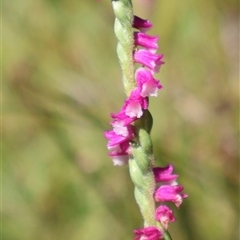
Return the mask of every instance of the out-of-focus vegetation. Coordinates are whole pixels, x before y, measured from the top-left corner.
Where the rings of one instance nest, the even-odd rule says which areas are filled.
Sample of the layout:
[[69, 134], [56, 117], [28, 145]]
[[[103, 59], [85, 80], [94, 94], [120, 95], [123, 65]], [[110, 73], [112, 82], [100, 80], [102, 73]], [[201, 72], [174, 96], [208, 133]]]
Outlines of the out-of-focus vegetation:
[[[3, 179], [2, 240], [120, 240], [133, 239], [133, 229], [143, 226], [141, 217], [133, 196], [133, 185], [130, 180], [127, 167], [113, 167], [105, 146], [106, 142], [103, 136], [103, 131], [109, 128], [110, 112], [118, 112], [124, 100], [120, 69], [115, 51], [116, 41], [113, 31], [114, 17], [110, 1], [80, 0], [12, 0], [3, 2], [3, 128]], [[166, 63], [158, 76], [164, 87], [157, 98], [151, 98], [150, 107], [154, 120], [152, 135], [158, 165], [165, 165], [171, 162], [175, 165], [175, 172], [179, 174], [179, 183], [184, 185], [189, 198], [185, 200], [180, 210], [174, 209], [178, 221], [169, 227], [174, 240], [205, 240], [216, 239], [238, 240], [238, 144], [237, 139], [238, 101], [238, 6], [238, 0], [194, 0], [171, 1], [161, 0], [152, 1], [134, 0], [135, 12], [155, 23], [151, 34], [160, 36], [160, 52], [164, 54]]]

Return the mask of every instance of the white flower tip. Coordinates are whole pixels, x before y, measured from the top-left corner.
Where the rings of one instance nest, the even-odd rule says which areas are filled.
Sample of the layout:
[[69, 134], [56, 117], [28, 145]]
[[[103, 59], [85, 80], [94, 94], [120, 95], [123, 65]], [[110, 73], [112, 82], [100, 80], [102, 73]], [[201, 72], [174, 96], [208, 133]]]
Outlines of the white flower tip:
[[113, 161], [113, 165], [116, 166], [124, 166], [128, 164], [128, 155], [123, 155], [125, 156], [113, 156], [112, 161]]

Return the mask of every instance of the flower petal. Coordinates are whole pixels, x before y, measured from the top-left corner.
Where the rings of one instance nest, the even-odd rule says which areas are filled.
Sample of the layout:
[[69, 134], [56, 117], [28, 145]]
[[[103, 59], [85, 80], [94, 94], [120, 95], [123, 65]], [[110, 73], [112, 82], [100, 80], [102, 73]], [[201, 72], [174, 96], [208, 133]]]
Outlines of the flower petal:
[[139, 229], [134, 230], [135, 237], [134, 240], [158, 240], [162, 239], [163, 235], [162, 233], [157, 227], [153, 226], [148, 226], [150, 227], [147, 227]]

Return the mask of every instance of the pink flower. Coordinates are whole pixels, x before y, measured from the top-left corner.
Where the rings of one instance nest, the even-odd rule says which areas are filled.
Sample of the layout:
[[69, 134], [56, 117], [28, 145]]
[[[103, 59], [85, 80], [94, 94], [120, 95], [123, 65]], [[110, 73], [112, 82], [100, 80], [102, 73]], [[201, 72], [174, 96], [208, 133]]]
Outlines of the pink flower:
[[134, 134], [130, 126], [129, 125], [127, 135], [121, 135], [117, 134], [114, 130], [109, 131], [105, 131], [104, 134], [105, 136], [109, 141], [107, 145], [108, 148], [119, 144], [129, 140], [133, 138], [134, 136]]
[[142, 32], [145, 32], [149, 30], [150, 28], [151, 30], [152, 25], [149, 20], [145, 20], [137, 16], [134, 16], [133, 22], [132, 26], [137, 29], [138, 29]]
[[160, 69], [160, 66], [165, 63], [162, 61], [163, 55], [164, 54], [157, 55], [159, 54], [155, 54], [145, 49], [139, 49], [134, 52], [134, 61], [147, 67], [153, 72], [151, 73], [158, 73]]
[[161, 231], [157, 228], [153, 226], [148, 226], [150, 227], [141, 228], [143, 229], [138, 229], [134, 230], [135, 237], [134, 240], [158, 240], [162, 239], [163, 235]]
[[136, 120], [136, 116], [135, 118], [130, 117], [127, 115], [126, 114], [124, 109], [121, 109], [118, 113], [114, 114], [112, 112], [111, 116], [114, 120], [109, 124], [113, 125], [115, 121], [122, 121], [124, 126], [130, 125], [130, 124]]
[[162, 185], [164, 186], [160, 186], [155, 192], [155, 200], [160, 202], [169, 201], [173, 202], [176, 206], [177, 207], [179, 208], [184, 198], [188, 197], [188, 195], [186, 194], [181, 193], [183, 189], [183, 186], [179, 185]]
[[134, 42], [135, 46], [140, 46], [145, 48], [151, 51], [152, 52], [156, 52], [156, 51], [158, 48], [158, 43], [157, 45], [158, 37], [156, 36], [151, 36], [141, 32], [134, 32]]
[[115, 145], [109, 146], [108, 144], [108, 150], [109, 150], [111, 154], [127, 155], [128, 155], [129, 151], [129, 141], [127, 140], [125, 141]]
[[161, 222], [162, 226], [166, 229], [168, 229], [169, 222], [173, 222], [176, 221], [175, 216], [174, 218], [173, 212], [170, 208], [164, 205], [160, 205], [156, 210], [155, 217], [157, 221]]
[[131, 131], [131, 127], [129, 125], [125, 124], [126, 123], [122, 120], [115, 120], [110, 123], [112, 125], [113, 129], [114, 132], [118, 135], [124, 136], [126, 137], [128, 136], [130, 131]]
[[109, 154], [107, 155], [111, 156], [112, 160], [113, 160], [113, 164], [116, 166], [122, 166], [127, 164], [129, 159], [130, 148], [129, 144], [129, 140], [127, 140], [125, 141], [113, 146], [109, 146], [108, 144]]
[[135, 76], [137, 83], [138, 88], [142, 97], [155, 96], [157, 96], [158, 92], [158, 90], [162, 88], [162, 86], [159, 82], [158, 80], [154, 79], [150, 71], [144, 68], [138, 68], [135, 73]]
[[164, 167], [154, 167], [153, 170], [154, 175], [156, 183], [161, 182], [170, 182], [175, 181], [178, 177], [178, 175], [174, 174], [172, 174], [173, 170], [173, 165], [169, 164], [171, 165], [167, 165], [169, 166], [162, 168]]
[[140, 94], [139, 89], [135, 88], [131, 93], [129, 98], [125, 101], [125, 105], [123, 106], [123, 110], [127, 116], [128, 116], [132, 118], [139, 118], [141, 117], [143, 113], [143, 109], [147, 109], [148, 108], [148, 104], [147, 99], [142, 97]]

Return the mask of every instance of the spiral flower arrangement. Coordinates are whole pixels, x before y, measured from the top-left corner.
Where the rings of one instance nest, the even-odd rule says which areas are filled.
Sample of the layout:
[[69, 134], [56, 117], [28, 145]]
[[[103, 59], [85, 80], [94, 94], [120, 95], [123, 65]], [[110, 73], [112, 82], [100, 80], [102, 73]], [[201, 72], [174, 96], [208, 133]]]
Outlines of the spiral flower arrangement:
[[134, 194], [144, 221], [143, 227], [138, 229], [134, 230], [134, 240], [157, 240], [162, 239], [167, 240], [172, 239], [168, 231], [169, 223], [176, 220], [172, 211], [164, 202], [173, 202], [178, 209], [183, 200], [187, 195], [183, 193], [183, 187], [176, 182], [178, 175], [173, 173], [174, 169], [172, 163], [165, 167], [156, 167], [151, 138], [150, 134], [153, 122], [152, 116], [148, 109], [149, 103], [149, 97], [156, 97], [162, 88], [161, 82], [154, 78], [154, 74], [158, 73], [161, 67], [164, 63], [163, 58], [163, 54], [157, 54], [158, 46], [158, 37], [149, 35], [145, 32], [152, 28], [152, 22], [133, 15], [133, 9], [131, 0], [112, 0], [112, 4], [116, 19], [114, 27], [115, 33], [118, 40], [117, 52], [122, 71], [122, 76], [126, 99], [121, 109], [117, 113], [111, 114], [112, 121], [110, 123], [112, 130], [106, 131], [104, 134], [108, 141], [107, 146], [114, 165], [119, 166], [128, 165], [131, 178], [135, 186]]

